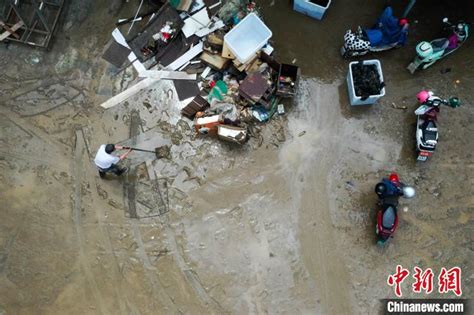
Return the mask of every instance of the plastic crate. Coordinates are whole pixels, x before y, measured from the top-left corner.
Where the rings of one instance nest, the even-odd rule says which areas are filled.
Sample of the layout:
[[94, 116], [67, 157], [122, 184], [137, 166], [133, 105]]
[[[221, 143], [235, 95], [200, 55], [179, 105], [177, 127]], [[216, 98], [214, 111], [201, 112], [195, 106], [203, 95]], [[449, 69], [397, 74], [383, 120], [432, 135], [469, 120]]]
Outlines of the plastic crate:
[[[358, 61], [349, 63], [349, 70], [347, 76], [347, 80], [349, 99], [351, 105], [368, 105], [375, 104], [377, 101], [379, 99], [385, 95], [385, 87], [381, 90], [380, 94], [375, 95], [371, 95], [366, 99], [364, 100], [360, 97], [356, 95], [354, 85], [354, 81], [352, 75], [352, 65], [360, 63]], [[372, 60], [367, 60], [363, 61], [363, 65], [376, 65], [379, 75], [380, 81], [384, 83], [381, 65], [379, 60], [374, 59]]]
[[321, 20], [323, 17], [326, 11], [329, 7], [331, 3], [331, 0], [294, 0], [293, 9], [298, 12], [302, 13], [316, 19]]
[[252, 13], [248, 15], [223, 37], [227, 46], [230, 50], [241, 63], [244, 63], [250, 60], [268, 41], [271, 38], [272, 34], [271, 30], [264, 24], [256, 14]]

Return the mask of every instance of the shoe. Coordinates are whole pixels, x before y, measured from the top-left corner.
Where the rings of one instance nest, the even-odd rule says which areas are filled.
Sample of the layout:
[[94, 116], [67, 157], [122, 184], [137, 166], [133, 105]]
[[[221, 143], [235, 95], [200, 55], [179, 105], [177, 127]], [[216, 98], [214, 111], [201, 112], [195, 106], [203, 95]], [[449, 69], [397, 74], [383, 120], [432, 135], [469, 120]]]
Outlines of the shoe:
[[129, 168], [127, 167], [123, 168], [122, 168], [119, 173], [117, 173], [118, 176], [122, 175], [124, 173], [128, 172]]

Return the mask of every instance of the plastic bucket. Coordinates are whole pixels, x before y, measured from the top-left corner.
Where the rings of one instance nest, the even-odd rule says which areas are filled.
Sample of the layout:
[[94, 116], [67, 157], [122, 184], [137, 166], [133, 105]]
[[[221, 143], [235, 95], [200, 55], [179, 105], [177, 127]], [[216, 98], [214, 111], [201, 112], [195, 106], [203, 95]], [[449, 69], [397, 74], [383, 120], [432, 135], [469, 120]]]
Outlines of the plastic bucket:
[[316, 19], [321, 20], [323, 17], [326, 11], [329, 7], [331, 3], [331, 0], [294, 0], [293, 9], [298, 12], [302, 13]]
[[[354, 82], [352, 74], [352, 65], [360, 63], [356, 61], [349, 64], [349, 70], [347, 76], [347, 80], [349, 99], [351, 105], [370, 105], [376, 103], [378, 99], [379, 99], [385, 95], [385, 87], [381, 90], [379, 94], [375, 95], [371, 95], [366, 99], [362, 100], [362, 97], [357, 96], [355, 90], [354, 86]], [[379, 60], [374, 59], [372, 60], [367, 60], [363, 61], [363, 65], [376, 65], [379, 75], [380, 82], [384, 82], [382, 70], [381, 68], [381, 64]]]

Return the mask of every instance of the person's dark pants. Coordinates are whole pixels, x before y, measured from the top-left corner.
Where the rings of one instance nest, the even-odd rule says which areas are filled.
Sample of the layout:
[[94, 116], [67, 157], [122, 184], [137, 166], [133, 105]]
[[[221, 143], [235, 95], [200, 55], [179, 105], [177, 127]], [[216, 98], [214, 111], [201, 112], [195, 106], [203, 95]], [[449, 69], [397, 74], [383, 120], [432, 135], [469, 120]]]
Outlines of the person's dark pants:
[[99, 168], [99, 174], [101, 178], [104, 178], [107, 172], [108, 173], [112, 173], [118, 176], [122, 175], [127, 169], [128, 168], [121, 168], [118, 166], [114, 164], [112, 164], [112, 166], [107, 169], [103, 169]]

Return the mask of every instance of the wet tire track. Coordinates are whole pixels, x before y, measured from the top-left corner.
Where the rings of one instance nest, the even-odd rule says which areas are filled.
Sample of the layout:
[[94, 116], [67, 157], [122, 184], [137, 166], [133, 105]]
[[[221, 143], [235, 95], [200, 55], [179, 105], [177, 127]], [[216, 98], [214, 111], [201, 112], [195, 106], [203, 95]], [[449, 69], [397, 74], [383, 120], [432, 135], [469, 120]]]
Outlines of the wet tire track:
[[92, 292], [92, 295], [96, 305], [102, 314], [107, 314], [106, 308], [102, 301], [103, 301], [103, 296], [99, 289], [91, 268], [86, 256], [85, 249], [85, 239], [81, 221], [82, 203], [82, 176], [84, 167], [83, 162], [83, 157], [85, 148], [83, 138], [82, 130], [76, 130], [75, 135], [75, 142], [74, 163], [73, 167], [74, 175], [74, 196], [73, 217], [73, 221], [78, 242], [79, 248], [79, 260], [86, 277], [86, 280]]
[[[152, 288], [153, 294], [160, 302], [164, 304], [168, 312], [172, 311], [181, 313], [178, 306], [174, 302], [173, 298], [170, 297], [160, 280], [155, 268], [152, 264], [150, 259], [146, 251], [139, 225], [139, 220], [135, 218], [130, 218], [130, 230], [134, 241], [137, 246], [137, 253]], [[125, 202], [128, 206], [130, 214], [130, 206], [133, 207], [136, 217], [135, 201], [136, 181], [128, 182], [128, 177], [125, 178], [125, 198], [127, 201]], [[140, 117], [138, 111], [132, 111], [130, 122], [130, 136], [132, 145], [136, 145], [137, 136], [140, 132]], [[153, 299], [154, 310], [156, 309], [155, 300]]]

